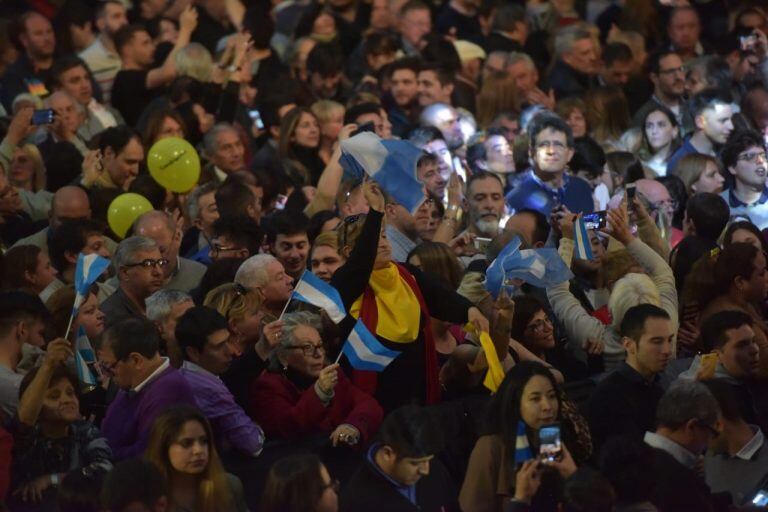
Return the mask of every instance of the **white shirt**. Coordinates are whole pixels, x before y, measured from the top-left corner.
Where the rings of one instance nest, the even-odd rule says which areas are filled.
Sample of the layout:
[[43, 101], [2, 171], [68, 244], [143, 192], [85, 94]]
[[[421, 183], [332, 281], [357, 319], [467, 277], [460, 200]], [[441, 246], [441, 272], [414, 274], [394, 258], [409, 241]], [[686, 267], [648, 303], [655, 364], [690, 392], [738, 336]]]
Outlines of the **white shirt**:
[[665, 437], [652, 432], [645, 432], [644, 441], [649, 446], [660, 449], [666, 452], [681, 464], [690, 469], [693, 468], [700, 457], [696, 455], [677, 443]]
[[150, 382], [164, 371], [171, 365], [168, 357], [162, 357], [163, 363], [151, 374], [143, 381], [134, 387], [132, 391], [136, 393], [140, 392], [142, 388], [146, 386]]
[[754, 436], [735, 454], [735, 457], [748, 461], [750, 461], [754, 455], [764, 443], [764, 435], [758, 426], [754, 425], [749, 425], [753, 432], [755, 432]]

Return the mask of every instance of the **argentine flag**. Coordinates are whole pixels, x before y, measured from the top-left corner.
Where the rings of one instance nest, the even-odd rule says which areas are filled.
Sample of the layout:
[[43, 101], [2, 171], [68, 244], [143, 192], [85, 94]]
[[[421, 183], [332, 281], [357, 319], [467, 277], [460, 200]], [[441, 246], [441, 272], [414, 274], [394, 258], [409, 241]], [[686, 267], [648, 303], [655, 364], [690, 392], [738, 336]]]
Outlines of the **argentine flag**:
[[521, 243], [519, 237], [515, 237], [499, 254], [486, 272], [486, 288], [495, 298], [508, 280], [516, 278], [537, 287], [547, 288], [572, 279], [573, 275], [555, 249], [549, 248], [519, 250]]
[[354, 368], [360, 370], [382, 372], [401, 352], [391, 350], [382, 345], [363, 323], [359, 318], [344, 345], [342, 351]]
[[343, 320], [347, 314], [339, 293], [335, 288], [325, 282], [309, 271], [305, 270], [293, 291], [293, 298], [316, 306], [326, 311], [331, 319], [337, 324]]
[[416, 179], [416, 169], [417, 163], [423, 152], [410, 142], [399, 140], [384, 140], [371, 132], [363, 132], [341, 142], [342, 153], [340, 163], [345, 172], [361, 181], [367, 175], [377, 182], [383, 191], [394, 198], [400, 204], [413, 214], [426, 198], [423, 184]]
[[520, 465], [526, 461], [534, 458], [532, 451], [530, 447], [526, 431], [526, 425], [523, 420], [519, 420], [516, 434], [515, 459], [516, 465]]
[[594, 258], [591, 248], [591, 244], [586, 227], [582, 218], [578, 217], [574, 224], [574, 231], [575, 255], [577, 259], [586, 260], [593, 260]]
[[85, 333], [84, 329], [81, 325], [78, 330], [75, 345], [75, 360], [77, 369], [78, 379], [85, 384], [91, 386], [97, 385], [97, 381], [87, 363], [95, 363], [96, 359], [95, 354], [88, 338]]
[[89, 288], [110, 265], [111, 261], [96, 254], [85, 255], [80, 253], [77, 260], [74, 278], [74, 286], [76, 294], [72, 312], [73, 317], [87, 296]]

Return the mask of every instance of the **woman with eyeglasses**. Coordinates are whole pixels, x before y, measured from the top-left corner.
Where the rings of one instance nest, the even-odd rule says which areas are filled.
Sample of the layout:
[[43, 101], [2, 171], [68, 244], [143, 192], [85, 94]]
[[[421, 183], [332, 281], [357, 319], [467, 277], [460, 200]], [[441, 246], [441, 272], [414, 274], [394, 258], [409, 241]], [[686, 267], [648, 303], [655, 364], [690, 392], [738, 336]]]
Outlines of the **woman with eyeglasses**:
[[478, 309], [440, 280], [408, 264], [395, 263], [392, 258], [390, 246], [383, 228], [384, 199], [379, 189], [370, 181], [363, 184], [363, 193], [370, 206], [369, 214], [349, 217], [338, 227], [340, 253], [346, 257], [346, 263], [334, 273], [331, 283], [339, 292], [349, 315], [341, 324], [342, 328], [351, 331], [357, 318], [389, 349], [400, 353], [381, 373], [352, 370], [352, 381], [374, 396], [387, 412], [407, 403], [436, 403], [440, 400], [439, 371], [434, 337], [431, 328], [430, 317], [462, 325], [470, 322], [480, 331], [489, 332], [488, 321]]
[[337, 364], [327, 364], [325, 347], [320, 332], [322, 328], [319, 315], [305, 311], [284, 314], [282, 318], [283, 325], [278, 337], [279, 344], [270, 356], [270, 366], [252, 385], [250, 399], [250, 413], [262, 428], [267, 436], [292, 440], [299, 440], [315, 435], [329, 436], [332, 446], [365, 446], [372, 438], [383, 418], [382, 409], [373, 397], [354, 386]]
[[286, 457], [275, 462], [269, 471], [259, 510], [263, 512], [338, 512], [338, 481], [332, 479], [327, 469], [318, 456], [313, 454], [301, 454]]
[[187, 406], [180, 406], [168, 410], [158, 417], [153, 425], [145, 457], [160, 470], [168, 484], [169, 509], [178, 512], [245, 512], [247, 508], [243, 495], [243, 486], [238, 478], [225, 472], [215, 448], [212, 428], [203, 414], [197, 409]]

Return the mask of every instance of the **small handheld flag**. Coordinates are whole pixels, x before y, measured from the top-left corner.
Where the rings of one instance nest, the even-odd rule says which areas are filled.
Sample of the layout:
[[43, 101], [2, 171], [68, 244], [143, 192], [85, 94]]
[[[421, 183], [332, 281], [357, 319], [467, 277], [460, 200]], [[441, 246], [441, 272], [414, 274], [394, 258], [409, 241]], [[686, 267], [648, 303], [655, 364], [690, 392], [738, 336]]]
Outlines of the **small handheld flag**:
[[97, 382], [88, 364], [96, 362], [95, 354], [82, 326], [78, 330], [75, 346], [74, 354], [77, 371], [78, 379], [87, 386], [96, 386]]
[[575, 254], [576, 258], [583, 260], [593, 260], [594, 258], [591, 248], [591, 244], [583, 218], [578, 217], [574, 224], [574, 232]]
[[348, 359], [354, 369], [381, 372], [401, 353], [384, 347], [362, 322], [359, 318], [343, 347], [342, 352]]
[[71, 315], [64, 337], [68, 337], [74, 317], [87, 296], [89, 288], [110, 265], [110, 260], [95, 254], [84, 255], [80, 253], [77, 260], [74, 278], [75, 298]]
[[529, 443], [526, 431], [526, 425], [523, 420], [519, 420], [517, 432], [515, 451], [515, 461], [516, 466], [534, 458]]
[[347, 314], [341, 298], [337, 290], [333, 287], [309, 271], [304, 271], [293, 292], [293, 298], [316, 306], [326, 311], [331, 319], [337, 324], [343, 320]]

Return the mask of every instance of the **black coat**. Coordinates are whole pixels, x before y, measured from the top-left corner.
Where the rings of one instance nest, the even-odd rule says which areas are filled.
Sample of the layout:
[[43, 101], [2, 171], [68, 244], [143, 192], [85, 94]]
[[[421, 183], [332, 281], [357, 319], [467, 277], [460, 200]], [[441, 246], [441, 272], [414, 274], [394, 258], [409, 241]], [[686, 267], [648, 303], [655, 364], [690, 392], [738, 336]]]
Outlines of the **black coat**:
[[660, 449], [653, 448], [651, 461], [655, 484], [650, 501], [662, 512], [716, 512], [728, 510], [727, 499], [724, 495], [713, 495], [705, 481], [690, 469], [682, 465], [668, 453]]

